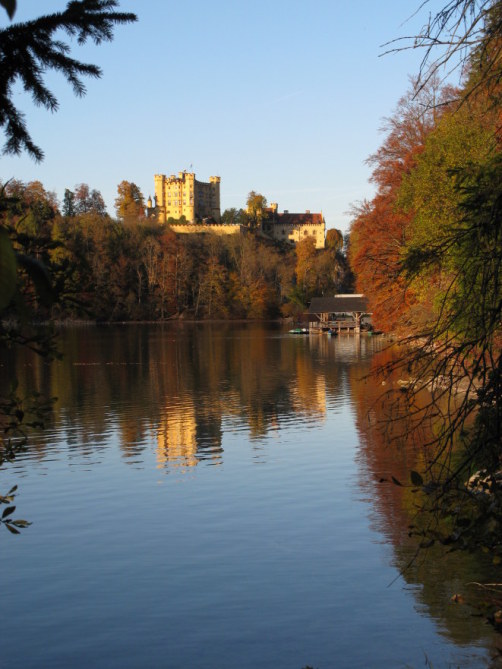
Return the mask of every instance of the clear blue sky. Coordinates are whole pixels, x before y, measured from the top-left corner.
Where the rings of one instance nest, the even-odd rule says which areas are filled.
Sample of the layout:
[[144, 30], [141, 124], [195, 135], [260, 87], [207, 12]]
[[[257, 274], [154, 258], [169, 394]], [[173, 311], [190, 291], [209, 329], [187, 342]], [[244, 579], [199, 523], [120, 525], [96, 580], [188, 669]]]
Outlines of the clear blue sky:
[[[221, 176], [221, 204], [224, 208], [244, 206], [248, 192], [254, 189], [279, 204], [279, 211], [323, 211], [328, 226], [348, 230], [350, 205], [373, 194], [365, 159], [378, 148], [382, 138], [379, 129], [409, 85], [409, 76], [417, 72], [422, 54], [414, 51], [381, 57], [382, 44], [399, 36], [414, 33], [443, 2], [432, 0], [414, 17], [422, 0], [252, 0], [190, 0], [121, 0], [120, 10], [136, 12], [139, 22], [117, 28], [113, 43], [74, 49], [72, 55], [102, 66], [102, 79], [86, 81], [87, 96], [77, 100], [62, 77], [50, 74], [47, 80], [61, 103], [55, 115], [37, 107], [18, 89], [15, 99], [25, 113], [32, 139], [46, 152], [44, 162], [36, 164], [27, 156], [1, 158], [0, 179], [39, 180], [62, 199], [64, 190], [84, 181], [101, 192], [111, 215], [119, 181], [135, 181], [146, 197], [153, 192], [153, 174], [195, 170], [198, 179], [207, 181], [212, 174]], [[16, 22], [65, 8], [65, 0], [18, 0]], [[9, 23], [2, 11], [0, 25]]]

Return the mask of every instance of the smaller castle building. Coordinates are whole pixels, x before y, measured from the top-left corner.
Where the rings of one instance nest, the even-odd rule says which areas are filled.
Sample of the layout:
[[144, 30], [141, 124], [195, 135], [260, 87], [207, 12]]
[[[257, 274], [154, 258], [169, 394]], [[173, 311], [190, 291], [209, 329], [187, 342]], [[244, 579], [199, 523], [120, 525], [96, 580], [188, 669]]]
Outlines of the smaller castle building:
[[277, 203], [271, 203], [271, 206], [263, 210], [263, 214], [261, 224], [261, 234], [280, 241], [288, 241], [295, 244], [310, 236], [314, 239], [316, 248], [324, 248], [325, 244], [325, 239], [326, 225], [322, 213], [312, 213], [308, 210], [304, 213], [290, 213], [287, 210], [282, 213], [278, 213], [278, 207]]

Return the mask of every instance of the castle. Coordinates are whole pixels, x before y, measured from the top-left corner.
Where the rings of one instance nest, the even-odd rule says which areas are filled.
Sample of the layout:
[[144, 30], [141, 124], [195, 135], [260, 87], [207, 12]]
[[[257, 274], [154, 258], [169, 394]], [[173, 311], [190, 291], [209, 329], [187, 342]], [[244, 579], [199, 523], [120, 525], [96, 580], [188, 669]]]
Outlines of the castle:
[[[154, 176], [155, 190], [155, 209], [158, 222], [166, 223], [169, 218], [179, 219], [183, 215], [190, 224], [208, 218], [218, 222], [220, 219], [220, 177], [212, 176], [209, 183], [199, 181], [195, 178], [195, 174], [184, 171], [178, 173], [177, 177], [173, 175], [169, 176], [158, 174]], [[151, 199], [148, 204], [151, 209]]]
[[[219, 176], [211, 176], [209, 183], [198, 181], [193, 173], [182, 171], [177, 176], [155, 175], [155, 205], [149, 197], [147, 204], [147, 216], [155, 216], [159, 223], [165, 223], [170, 219], [179, 219], [184, 216], [187, 223], [171, 221], [170, 226], [175, 233], [182, 234], [211, 232], [222, 235], [239, 234], [243, 231], [238, 223], [221, 223], [220, 194], [220, 184], [221, 180]], [[294, 244], [309, 237], [313, 237], [316, 248], [324, 248], [326, 226], [322, 213], [312, 213], [308, 210], [304, 213], [291, 213], [287, 210], [279, 214], [277, 203], [272, 203], [270, 207], [263, 210], [256, 233], [264, 237]]]

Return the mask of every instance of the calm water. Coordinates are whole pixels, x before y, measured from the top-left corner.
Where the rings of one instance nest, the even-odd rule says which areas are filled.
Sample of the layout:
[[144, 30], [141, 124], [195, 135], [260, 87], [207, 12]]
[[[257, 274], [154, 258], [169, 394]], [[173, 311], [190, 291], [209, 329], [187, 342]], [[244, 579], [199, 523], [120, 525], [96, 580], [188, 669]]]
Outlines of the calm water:
[[1, 669], [166, 667], [184, 669], [298, 669], [423, 667], [426, 657], [437, 667], [496, 667], [497, 642], [488, 626], [467, 607], [449, 601], [471, 581], [483, 581], [488, 572], [470, 556], [452, 555], [421, 562], [399, 576], [415, 550], [406, 533], [413, 509], [400, 488], [378, 484], [379, 477], [390, 472], [404, 478], [418, 455], [391, 448], [369, 430], [379, 406], [372, 403], [381, 389], [361, 380], [382, 343], [369, 337], [294, 337], [275, 327], [174, 325], [83, 328], [61, 332], [64, 360], [50, 366], [23, 354], [2, 361], [2, 384], [16, 374], [21, 389], [36, 388], [58, 398], [52, 421], [44, 433], [32, 439], [30, 451], [0, 472], [0, 492], [19, 484], [16, 516], [34, 521], [18, 538], [3, 531], [0, 535], [2, 566], [1, 586], [0, 661]]

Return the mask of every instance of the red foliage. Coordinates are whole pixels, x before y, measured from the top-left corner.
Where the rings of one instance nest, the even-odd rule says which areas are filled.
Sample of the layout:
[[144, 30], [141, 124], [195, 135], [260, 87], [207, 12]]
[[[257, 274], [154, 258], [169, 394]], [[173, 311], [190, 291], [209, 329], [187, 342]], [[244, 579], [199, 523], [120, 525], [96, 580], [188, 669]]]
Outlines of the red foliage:
[[390, 195], [377, 195], [372, 202], [363, 207], [352, 225], [351, 234], [351, 243], [349, 255], [352, 267], [357, 268], [356, 281], [356, 290], [367, 295], [373, 316], [373, 322], [376, 327], [388, 331], [398, 330], [406, 321], [406, 312], [414, 301], [413, 297], [400, 273], [400, 264], [401, 250], [405, 242], [407, 226], [411, 217], [395, 210], [393, 199]]

